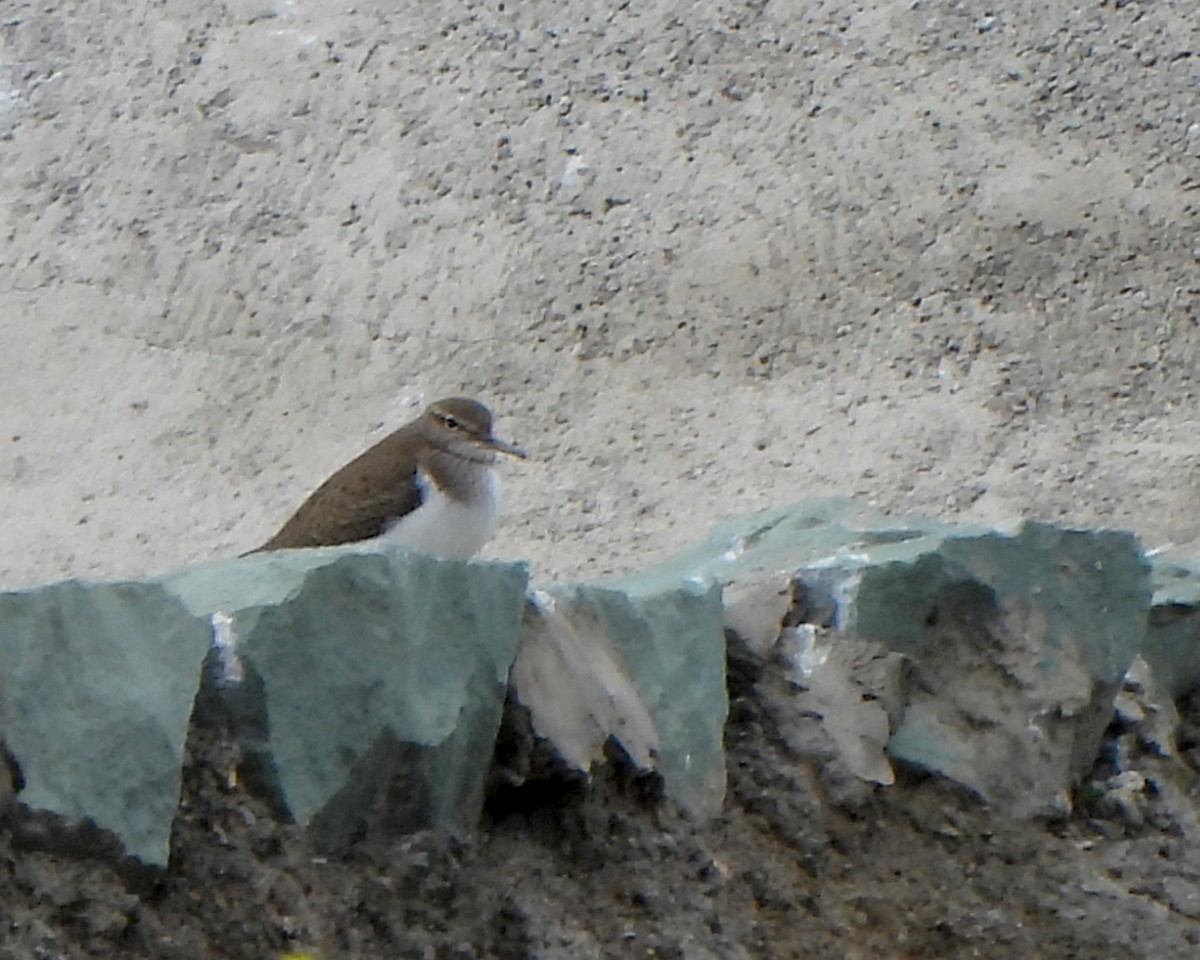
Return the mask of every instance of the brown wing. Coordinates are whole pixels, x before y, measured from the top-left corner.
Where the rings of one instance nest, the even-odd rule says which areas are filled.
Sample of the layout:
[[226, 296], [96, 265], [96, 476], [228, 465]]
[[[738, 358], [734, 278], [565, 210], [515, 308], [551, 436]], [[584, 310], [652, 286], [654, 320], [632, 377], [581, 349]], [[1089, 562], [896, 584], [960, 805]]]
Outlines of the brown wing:
[[389, 523], [415, 509], [422, 502], [415, 460], [404, 455], [401, 428], [334, 474], [313, 493], [273, 537], [253, 552], [344, 544], [368, 539], [383, 533]]

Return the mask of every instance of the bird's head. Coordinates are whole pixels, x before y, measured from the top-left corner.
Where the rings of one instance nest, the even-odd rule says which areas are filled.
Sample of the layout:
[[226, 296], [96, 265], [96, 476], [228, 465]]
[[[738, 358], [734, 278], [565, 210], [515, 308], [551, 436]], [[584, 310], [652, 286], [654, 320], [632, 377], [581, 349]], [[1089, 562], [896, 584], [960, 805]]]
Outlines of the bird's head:
[[489, 408], [471, 398], [452, 397], [438, 400], [428, 406], [421, 417], [421, 423], [426, 436], [440, 449], [465, 459], [486, 462], [493, 461], [497, 452], [524, 459], [526, 455], [525, 451], [493, 435], [493, 418]]

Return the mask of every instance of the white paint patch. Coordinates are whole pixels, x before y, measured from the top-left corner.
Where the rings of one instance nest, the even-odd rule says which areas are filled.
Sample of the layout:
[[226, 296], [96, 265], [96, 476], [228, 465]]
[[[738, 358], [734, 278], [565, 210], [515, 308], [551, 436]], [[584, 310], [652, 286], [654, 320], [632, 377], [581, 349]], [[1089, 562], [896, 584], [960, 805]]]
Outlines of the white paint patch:
[[217, 653], [219, 677], [220, 682], [223, 686], [240, 684], [244, 679], [244, 670], [238, 649], [237, 641], [233, 629], [233, 617], [225, 611], [215, 611], [210, 618], [213, 634], [212, 644]]

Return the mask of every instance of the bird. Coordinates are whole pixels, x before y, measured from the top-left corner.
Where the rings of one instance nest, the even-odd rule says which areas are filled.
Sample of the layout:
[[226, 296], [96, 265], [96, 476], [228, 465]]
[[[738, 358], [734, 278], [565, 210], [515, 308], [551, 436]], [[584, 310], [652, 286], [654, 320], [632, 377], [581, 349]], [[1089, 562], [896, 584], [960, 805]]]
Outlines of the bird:
[[475, 554], [493, 536], [499, 520], [499, 486], [494, 466], [499, 453], [525, 460], [526, 451], [493, 435], [493, 413], [480, 401], [465, 397], [447, 397], [429, 404], [418, 416], [345, 465], [319, 486], [271, 538], [250, 553], [329, 546], [365, 541], [392, 543], [447, 559], [465, 559]]

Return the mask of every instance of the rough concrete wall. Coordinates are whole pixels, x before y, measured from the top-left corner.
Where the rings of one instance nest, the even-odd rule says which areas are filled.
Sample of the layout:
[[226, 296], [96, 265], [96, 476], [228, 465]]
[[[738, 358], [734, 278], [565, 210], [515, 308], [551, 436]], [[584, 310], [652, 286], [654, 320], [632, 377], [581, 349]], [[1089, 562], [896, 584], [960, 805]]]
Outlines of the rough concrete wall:
[[1134, 525], [1154, 545], [1200, 539], [1196, 474], [1198, 26], [1192, 1], [1116, 4], [1020, 0], [987, 10], [934, 4], [648, 2], [622, 6], [554, 3], [157, 3], [14, 6], [0, 25], [0, 498], [0, 582], [9, 587], [74, 574], [124, 576], [243, 550], [261, 541], [324, 476], [410, 414], [416, 401], [459, 391], [484, 396], [538, 461], [508, 468], [509, 515], [492, 555], [531, 557], [540, 576], [638, 569], [727, 515], [812, 494], [859, 493], [886, 508], [989, 521], [1019, 515]]

